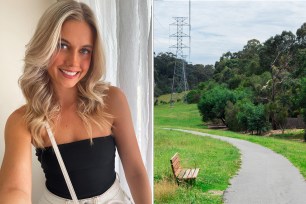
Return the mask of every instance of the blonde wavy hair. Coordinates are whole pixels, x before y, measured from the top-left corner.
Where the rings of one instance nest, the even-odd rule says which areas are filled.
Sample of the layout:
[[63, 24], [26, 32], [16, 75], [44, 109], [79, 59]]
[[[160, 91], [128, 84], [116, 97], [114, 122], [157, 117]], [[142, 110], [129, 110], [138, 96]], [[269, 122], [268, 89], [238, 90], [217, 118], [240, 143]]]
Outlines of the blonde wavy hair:
[[90, 67], [85, 77], [77, 84], [78, 92], [77, 111], [85, 126], [88, 135], [92, 138], [92, 122], [102, 129], [107, 123], [106, 118], [112, 116], [104, 112], [105, 104], [103, 98], [106, 96], [105, 91], [109, 89], [109, 84], [104, 82], [105, 70], [105, 61], [96, 19], [91, 9], [85, 4], [70, 0], [66, 0], [55, 3], [48, 8], [39, 21], [34, 35], [26, 47], [24, 71], [19, 80], [19, 84], [26, 100], [26, 107], [25, 120], [32, 137], [33, 144], [37, 147], [43, 147], [44, 143], [42, 137], [42, 133], [45, 127], [45, 123], [48, 122], [54, 128], [56, 118], [59, 117], [61, 108], [56, 98], [47, 69], [52, 55], [56, 53], [60, 39], [61, 29], [64, 22], [70, 20], [85, 21], [91, 28], [94, 35], [94, 39], [93, 52]]

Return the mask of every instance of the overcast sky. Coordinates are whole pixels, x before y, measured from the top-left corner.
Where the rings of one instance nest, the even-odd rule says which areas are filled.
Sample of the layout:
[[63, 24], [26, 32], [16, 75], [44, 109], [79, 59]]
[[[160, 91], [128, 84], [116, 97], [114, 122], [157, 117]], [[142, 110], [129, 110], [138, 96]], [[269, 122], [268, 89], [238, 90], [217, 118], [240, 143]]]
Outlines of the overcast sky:
[[[242, 50], [244, 45], [246, 45], [248, 40], [257, 39], [262, 43], [269, 38], [278, 34], [285, 30], [290, 31], [296, 34], [296, 30], [306, 21], [306, 1], [288, 1], [283, 0], [279, 1], [272, 0], [266, 1], [257, 1], [245, 0], [235, 1], [225, 0], [221, 1], [217, 0], [213, 1], [205, 0], [191, 0], [191, 50], [190, 61], [194, 64], [213, 64], [219, 60], [220, 56], [228, 51], [235, 52]], [[169, 46], [176, 42], [175, 38], [169, 38], [169, 34], [175, 33], [175, 27], [168, 25], [174, 22], [173, 17], [188, 17], [189, 5], [187, 0], [154, 0], [154, 51], [157, 55], [160, 52], [167, 52], [171, 51], [175, 53], [175, 49], [169, 49]], [[188, 49], [184, 49], [184, 54], [189, 54]], [[184, 41], [185, 45], [189, 42], [188, 37]], [[189, 29], [184, 29], [187, 34]]]

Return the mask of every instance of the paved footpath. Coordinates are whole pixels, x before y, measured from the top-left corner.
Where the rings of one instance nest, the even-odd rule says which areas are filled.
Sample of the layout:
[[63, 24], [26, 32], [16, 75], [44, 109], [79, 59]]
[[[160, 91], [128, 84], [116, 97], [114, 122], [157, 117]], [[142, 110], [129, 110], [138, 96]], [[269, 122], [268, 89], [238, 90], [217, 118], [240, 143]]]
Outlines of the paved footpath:
[[237, 147], [240, 150], [242, 163], [238, 174], [232, 178], [230, 182], [231, 184], [224, 194], [224, 203], [229, 204], [306, 204], [306, 181], [299, 172], [297, 168], [292, 165], [286, 158], [281, 155], [276, 153], [271, 150], [260, 145], [243, 140], [225, 137], [187, 130], [177, 129], [170, 129], [189, 133], [202, 136], [207, 136], [225, 141], [230, 143]]

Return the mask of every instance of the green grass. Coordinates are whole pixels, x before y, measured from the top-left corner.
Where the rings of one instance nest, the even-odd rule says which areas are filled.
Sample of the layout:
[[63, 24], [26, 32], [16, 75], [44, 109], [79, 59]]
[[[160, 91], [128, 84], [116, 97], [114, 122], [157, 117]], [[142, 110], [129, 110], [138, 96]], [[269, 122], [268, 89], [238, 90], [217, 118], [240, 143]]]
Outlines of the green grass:
[[154, 112], [154, 126], [157, 127], [183, 127], [196, 128], [205, 127], [199, 116], [199, 112], [197, 108], [197, 105], [194, 104], [188, 105], [181, 103], [175, 103], [172, 107], [168, 104], [164, 105], [159, 105], [154, 107], [155, 111]]
[[[158, 97], [158, 101], [160, 102], [163, 101], [168, 103], [169, 101], [170, 103], [171, 95], [172, 94], [164, 94], [166, 95], [162, 95]], [[182, 100], [186, 93], [187, 94], [189, 91], [186, 92], [184, 91], [180, 93], [177, 93], [173, 94], [173, 100], [177, 101], [177, 99], [178, 99]]]
[[270, 136], [273, 137], [281, 139], [286, 139], [299, 141], [303, 141], [304, 137], [304, 131], [301, 129], [297, 129], [299, 130], [285, 130], [284, 134], [274, 134]]
[[[238, 171], [240, 164], [240, 155], [238, 149], [225, 142], [207, 137], [201, 137], [190, 134], [161, 129], [163, 127], [178, 127], [187, 129], [190, 128], [197, 129], [205, 127], [201, 121], [196, 105], [188, 105], [176, 102], [172, 108], [169, 104], [155, 106], [154, 118], [155, 117], [154, 123], [155, 127], [154, 132], [154, 203], [196, 203], [219, 204], [223, 203], [222, 198], [223, 192], [228, 186], [229, 180]], [[189, 167], [197, 167], [201, 168], [198, 177], [194, 186], [182, 185], [178, 187], [174, 180], [170, 164], [170, 158], [178, 151], [182, 160], [182, 166]]]
[[[167, 130], [155, 129], [154, 146], [154, 159], [155, 203], [207, 203], [216, 204], [222, 203], [222, 193], [227, 188], [229, 179], [235, 174], [240, 165], [240, 159], [239, 151], [228, 143], [206, 137], [200, 137], [190, 134]], [[182, 162], [182, 167], [197, 167], [201, 169], [195, 184], [192, 188], [188, 185], [177, 187], [175, 183], [170, 165], [170, 158], [177, 152], [179, 152]], [[210, 192], [222, 192], [216, 195]]]

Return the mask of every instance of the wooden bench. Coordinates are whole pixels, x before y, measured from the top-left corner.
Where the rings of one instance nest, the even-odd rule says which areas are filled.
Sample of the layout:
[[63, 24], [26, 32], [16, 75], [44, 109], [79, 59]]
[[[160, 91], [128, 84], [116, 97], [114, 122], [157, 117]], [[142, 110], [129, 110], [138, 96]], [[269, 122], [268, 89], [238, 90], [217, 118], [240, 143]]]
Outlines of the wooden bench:
[[182, 168], [180, 162], [180, 158], [178, 153], [175, 153], [173, 157], [170, 160], [171, 166], [175, 179], [175, 181], [176, 179], [178, 186], [180, 182], [185, 181], [189, 183], [194, 183], [200, 169], [198, 168]]

